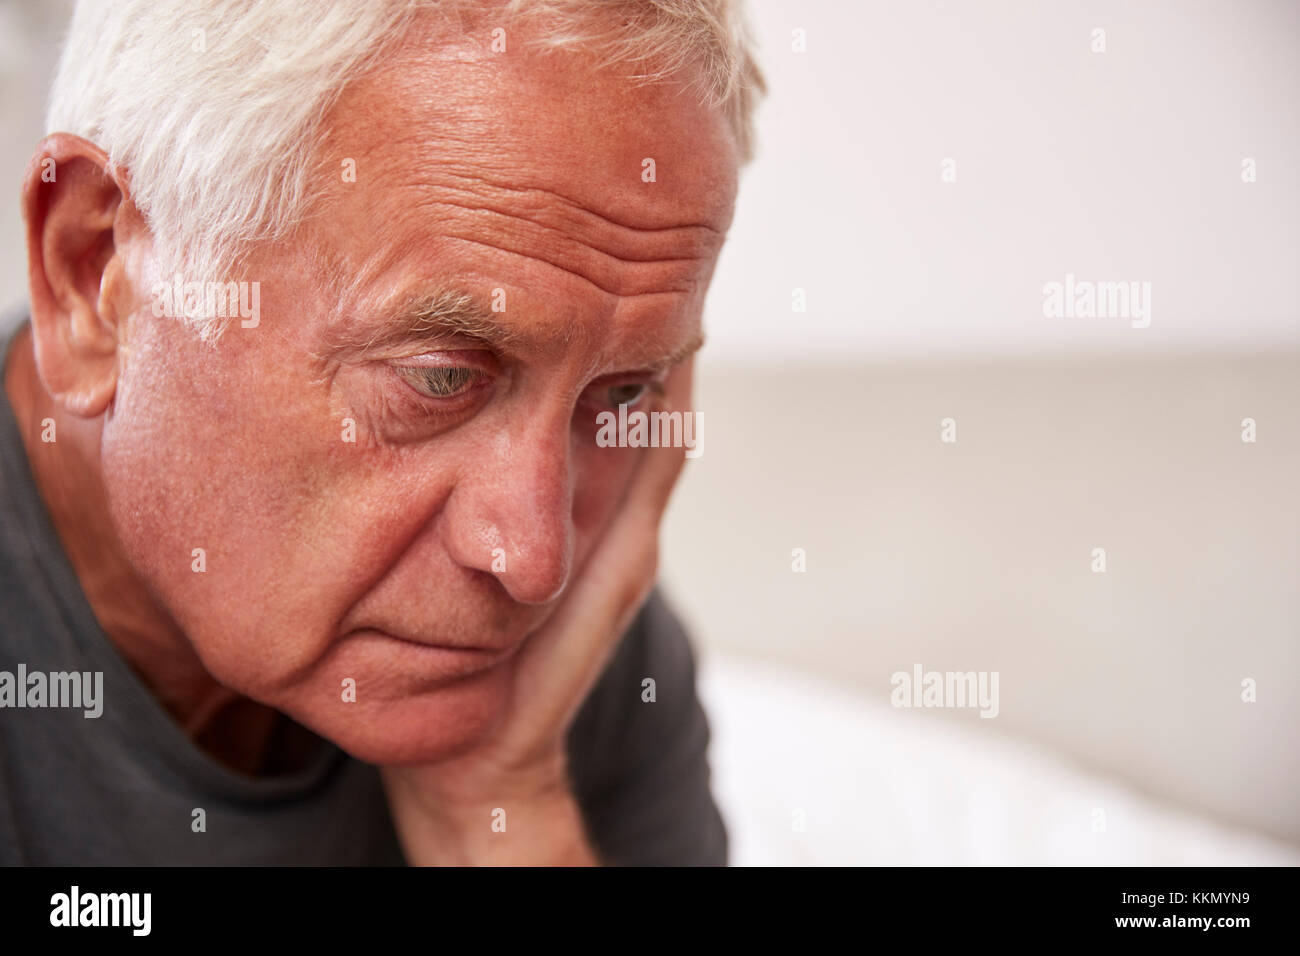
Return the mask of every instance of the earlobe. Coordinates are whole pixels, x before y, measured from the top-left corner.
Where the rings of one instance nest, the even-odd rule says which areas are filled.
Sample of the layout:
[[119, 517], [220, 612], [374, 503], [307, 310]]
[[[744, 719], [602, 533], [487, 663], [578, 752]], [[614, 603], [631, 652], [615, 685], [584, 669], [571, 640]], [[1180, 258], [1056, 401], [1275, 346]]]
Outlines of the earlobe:
[[125, 191], [102, 150], [80, 137], [56, 133], [40, 142], [27, 170], [22, 199], [26, 230], [33, 344], [39, 377], [50, 395], [74, 415], [95, 418], [107, 409], [116, 389], [122, 313], [119, 305], [126, 280], [114, 230]]

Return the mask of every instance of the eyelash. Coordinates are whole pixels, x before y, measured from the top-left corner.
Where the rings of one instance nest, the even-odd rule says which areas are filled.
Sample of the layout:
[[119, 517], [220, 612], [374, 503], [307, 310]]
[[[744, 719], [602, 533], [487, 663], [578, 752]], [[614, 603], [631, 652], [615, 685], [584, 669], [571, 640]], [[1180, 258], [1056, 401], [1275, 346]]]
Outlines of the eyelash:
[[422, 392], [426, 397], [436, 400], [456, 399], [466, 392], [466, 386], [486, 379], [485, 374], [476, 369], [463, 367], [421, 366], [397, 366], [396, 370], [401, 377], [418, 392], [422, 384], [429, 394]]

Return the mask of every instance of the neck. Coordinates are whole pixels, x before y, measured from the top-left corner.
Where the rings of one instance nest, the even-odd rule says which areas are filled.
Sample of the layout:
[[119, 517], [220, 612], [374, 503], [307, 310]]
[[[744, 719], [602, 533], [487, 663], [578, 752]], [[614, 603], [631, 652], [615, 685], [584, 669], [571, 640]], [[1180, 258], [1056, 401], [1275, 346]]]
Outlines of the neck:
[[[37, 373], [29, 326], [24, 328], [13, 343], [4, 372], [4, 387], [15, 415], [33, 476], [65, 553], [105, 634], [165, 709], [199, 747], [230, 768], [250, 775], [269, 771], [277, 765], [297, 762], [272, 747], [279, 713], [220, 685], [208, 672], [170, 613], [159, 603], [124, 554], [112, 524], [100, 468], [100, 437], [103, 419], [88, 420], [67, 414], [45, 389]], [[39, 439], [46, 419], [54, 420], [56, 440], [47, 444]], [[300, 754], [303, 739], [285, 745]]]

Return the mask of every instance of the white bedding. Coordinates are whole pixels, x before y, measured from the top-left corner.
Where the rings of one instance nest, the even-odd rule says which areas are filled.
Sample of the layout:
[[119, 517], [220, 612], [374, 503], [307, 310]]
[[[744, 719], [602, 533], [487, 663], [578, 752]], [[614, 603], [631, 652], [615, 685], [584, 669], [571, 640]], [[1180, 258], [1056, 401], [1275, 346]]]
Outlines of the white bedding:
[[730, 829], [732, 865], [1020, 865], [1024, 864], [1183, 865], [1300, 865], [1300, 850], [1144, 797], [1122, 783], [1086, 773], [1043, 751], [977, 724], [966, 726], [936, 714], [904, 710], [869, 701], [805, 675], [793, 675], [750, 660], [701, 652], [699, 686], [714, 734], [711, 752], [715, 793]]

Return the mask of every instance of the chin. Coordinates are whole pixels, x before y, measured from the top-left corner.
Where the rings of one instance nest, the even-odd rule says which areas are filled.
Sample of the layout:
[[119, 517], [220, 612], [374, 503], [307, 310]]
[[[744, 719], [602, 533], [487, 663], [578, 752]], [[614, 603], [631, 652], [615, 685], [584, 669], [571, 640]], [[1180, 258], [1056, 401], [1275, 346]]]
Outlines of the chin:
[[491, 736], [504, 718], [513, 685], [513, 668], [508, 660], [493, 669], [435, 687], [411, 687], [403, 680], [357, 677], [356, 702], [342, 702], [338, 682], [328, 680], [326, 688], [310, 691], [311, 706], [282, 706], [281, 710], [360, 761], [381, 766], [406, 766], [435, 763], [465, 753]]

